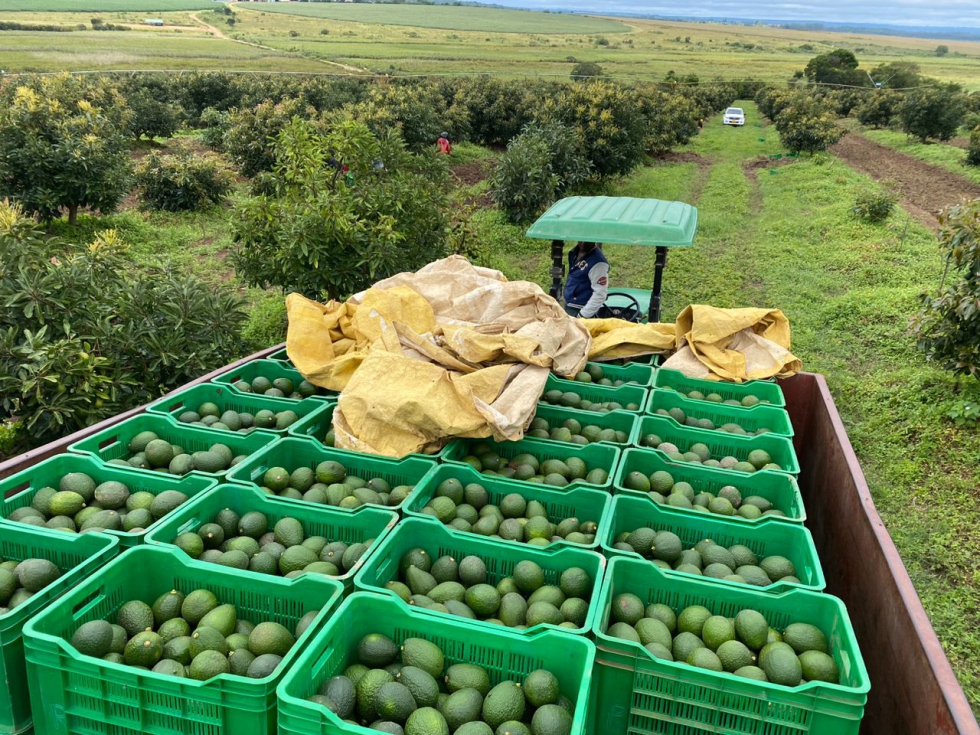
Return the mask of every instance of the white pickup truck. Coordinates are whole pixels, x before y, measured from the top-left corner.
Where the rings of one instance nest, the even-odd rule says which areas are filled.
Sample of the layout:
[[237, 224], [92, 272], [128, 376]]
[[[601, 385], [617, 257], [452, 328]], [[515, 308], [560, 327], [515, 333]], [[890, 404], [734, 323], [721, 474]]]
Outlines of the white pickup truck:
[[723, 125], [743, 126], [745, 123], [745, 116], [742, 108], [737, 108], [732, 107], [727, 108], [723, 116]]

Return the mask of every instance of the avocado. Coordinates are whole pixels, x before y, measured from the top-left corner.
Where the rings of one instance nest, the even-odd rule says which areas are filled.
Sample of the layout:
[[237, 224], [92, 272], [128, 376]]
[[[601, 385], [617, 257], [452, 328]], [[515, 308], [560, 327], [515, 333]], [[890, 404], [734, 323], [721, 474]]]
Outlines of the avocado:
[[82, 624], [71, 638], [71, 644], [80, 654], [100, 658], [109, 653], [112, 647], [114, 635], [112, 625], [106, 621], [96, 620]]
[[401, 648], [402, 656], [402, 662], [407, 666], [412, 666], [422, 669], [435, 678], [441, 677], [445, 666], [445, 659], [441, 650], [432, 642], [419, 638], [406, 638]]
[[193, 659], [190, 665], [190, 678], [200, 681], [207, 680], [221, 674], [230, 673], [230, 664], [228, 658], [220, 652], [209, 650], [204, 651]]
[[441, 712], [431, 707], [423, 707], [412, 713], [406, 722], [404, 730], [406, 735], [450, 735], [449, 726]]

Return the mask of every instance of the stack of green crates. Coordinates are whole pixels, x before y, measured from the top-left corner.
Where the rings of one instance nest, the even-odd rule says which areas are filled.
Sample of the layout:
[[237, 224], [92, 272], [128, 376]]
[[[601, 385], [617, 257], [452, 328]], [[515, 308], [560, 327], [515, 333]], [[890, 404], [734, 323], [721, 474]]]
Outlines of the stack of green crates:
[[[824, 593], [824, 576], [810, 533], [802, 524], [806, 516], [796, 477], [801, 471], [791, 439], [794, 433], [780, 386], [771, 380], [736, 384], [693, 379], [673, 370], [658, 368], [632, 448], [625, 450], [611, 488], [615, 494], [600, 546], [610, 560], [602, 590], [602, 605], [593, 630], [597, 645], [591, 733], [620, 735], [737, 733], [741, 735], [857, 735], [869, 689], [867, 673], [843, 602]], [[612, 601], [623, 593], [636, 594], [645, 605], [663, 603], [679, 614], [686, 606], [703, 605], [713, 614], [733, 618], [742, 608], [760, 611], [778, 632], [791, 622], [809, 623], [823, 631], [841, 676], [838, 685], [815, 681], [789, 687], [657, 658], [640, 644], [610, 636]], [[677, 533], [686, 549], [705, 537], [723, 545], [742, 544], [760, 556], [776, 554], [789, 558], [802, 584], [777, 583], [763, 588], [664, 569], [634, 553], [614, 548], [615, 540], [641, 526]], [[667, 472], [675, 483], [689, 483], [686, 492], [717, 494], [723, 486], [734, 486], [743, 498], [754, 494], [770, 502], [775, 513], [752, 519], [708, 513], [706, 509], [660, 504], [663, 496], [637, 491], [634, 473], [649, 477], [658, 472]], [[752, 449], [764, 449], [781, 468], [745, 473], [672, 459], [646, 438], [651, 434], [677, 446], [682, 453], [697, 442], [707, 446], [715, 460], [728, 455], [744, 461]], [[728, 423], [740, 425], [746, 434], [718, 430]]]
[[[290, 581], [191, 560], [173, 548], [142, 546], [125, 552], [30, 620], [23, 631], [36, 732], [51, 735], [90, 732], [124, 732], [181, 733], [185, 735], [273, 735], [276, 731], [277, 701], [275, 690], [286, 672], [297, 663], [312, 637], [321, 629], [343, 595], [341, 583], [312, 574]], [[224, 604], [232, 604], [244, 620], [277, 622], [292, 631], [307, 613], [316, 612], [316, 617], [271, 674], [258, 680], [225, 673], [204, 681], [169, 676], [80, 654], [68, 641], [83, 623], [95, 620], [114, 620], [119, 608], [130, 599], [152, 604], [158, 597], [175, 589], [186, 593], [197, 588], [207, 588]]]
[[[0, 562], [19, 562], [31, 558], [42, 558], [52, 562], [62, 571], [61, 577], [34, 594], [23, 604], [0, 615], [0, 732], [16, 733], [28, 730], [32, 724], [31, 701], [28, 691], [23, 630], [26, 623], [55, 600], [111, 559], [119, 552], [118, 539], [102, 534], [69, 535], [0, 520]], [[48, 732], [39, 726], [35, 726], [35, 733]], [[36, 706], [41, 701], [34, 699]]]

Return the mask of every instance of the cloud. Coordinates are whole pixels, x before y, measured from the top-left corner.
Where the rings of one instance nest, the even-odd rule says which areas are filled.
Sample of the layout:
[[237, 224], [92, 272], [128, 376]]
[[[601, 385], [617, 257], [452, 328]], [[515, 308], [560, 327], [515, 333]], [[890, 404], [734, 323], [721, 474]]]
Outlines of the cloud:
[[735, 2], [728, 0], [705, 0], [689, 5], [661, 1], [643, 2], [624, 0], [605, 0], [600, 3], [590, 0], [489, 0], [500, 5], [523, 8], [578, 11], [576, 12], [645, 14], [676, 17], [752, 19], [857, 23], [880, 25], [964, 28], [980, 28], [980, 3], [976, 0], [944, 0], [940, 3], [930, 0], [868, 0], [858, 3], [847, 0], [821, 0], [809, 3], [801, 2], [768, 3], [750, 0]]

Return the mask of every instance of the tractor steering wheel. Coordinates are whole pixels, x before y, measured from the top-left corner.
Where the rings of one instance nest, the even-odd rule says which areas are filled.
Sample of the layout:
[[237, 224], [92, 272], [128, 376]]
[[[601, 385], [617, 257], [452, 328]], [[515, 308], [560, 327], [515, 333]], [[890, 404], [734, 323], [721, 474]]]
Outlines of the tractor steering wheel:
[[[597, 313], [597, 317], [602, 318], [617, 318], [636, 323], [641, 323], [643, 315], [643, 310], [636, 298], [629, 294], [620, 292], [608, 292], [606, 302], [602, 305]], [[614, 297], [619, 297], [628, 301], [629, 304], [618, 306], [610, 306], [609, 301]]]

